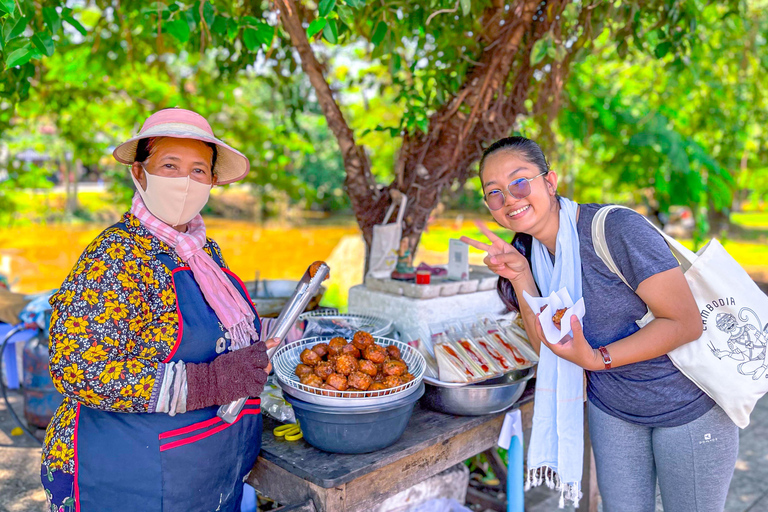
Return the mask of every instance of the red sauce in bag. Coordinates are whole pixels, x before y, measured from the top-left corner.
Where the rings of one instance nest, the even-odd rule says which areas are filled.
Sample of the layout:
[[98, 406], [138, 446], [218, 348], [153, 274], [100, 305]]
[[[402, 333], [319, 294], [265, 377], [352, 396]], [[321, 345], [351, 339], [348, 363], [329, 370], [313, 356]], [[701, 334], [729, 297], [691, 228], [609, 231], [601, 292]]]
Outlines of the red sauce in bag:
[[465, 340], [459, 340], [458, 344], [459, 343], [467, 352], [481, 368], [486, 373], [490, 372], [490, 368], [483, 360], [479, 355], [474, 352], [469, 342]]
[[478, 340], [477, 343], [483, 347], [488, 353], [494, 359], [501, 365], [504, 370], [508, 370], [512, 369], [505, 358], [486, 342], [483, 340]]
[[528, 364], [530, 363], [522, 356], [517, 348], [511, 345], [504, 340], [499, 334], [494, 332], [493, 335], [500, 343], [512, 353], [515, 359], [515, 362], [521, 365]]
[[466, 374], [471, 377], [475, 377], [475, 374], [465, 364], [454, 350], [450, 346], [444, 345], [442, 348], [450, 355], [458, 361], [464, 369]]

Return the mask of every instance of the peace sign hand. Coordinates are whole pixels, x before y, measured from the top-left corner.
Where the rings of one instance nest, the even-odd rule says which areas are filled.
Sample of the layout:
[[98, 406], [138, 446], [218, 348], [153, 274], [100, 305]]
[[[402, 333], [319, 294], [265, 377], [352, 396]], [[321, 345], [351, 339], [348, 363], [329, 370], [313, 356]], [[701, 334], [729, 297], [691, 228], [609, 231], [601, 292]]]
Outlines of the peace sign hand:
[[493, 272], [502, 277], [506, 278], [512, 282], [520, 278], [530, 271], [530, 267], [528, 262], [522, 254], [514, 247], [502, 239], [494, 233], [482, 222], [476, 220], [475, 224], [491, 243], [490, 245], [465, 236], [461, 236], [461, 241], [478, 249], [488, 253], [484, 261], [487, 267]]

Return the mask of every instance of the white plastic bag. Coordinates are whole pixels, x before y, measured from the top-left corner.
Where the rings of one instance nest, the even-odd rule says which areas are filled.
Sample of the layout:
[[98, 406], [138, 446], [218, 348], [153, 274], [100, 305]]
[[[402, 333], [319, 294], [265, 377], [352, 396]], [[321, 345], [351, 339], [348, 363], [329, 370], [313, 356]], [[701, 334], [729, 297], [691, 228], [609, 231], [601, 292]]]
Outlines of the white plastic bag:
[[402, 234], [402, 224], [408, 199], [403, 193], [396, 222], [388, 224], [390, 218], [394, 210], [395, 205], [394, 201], [388, 209], [382, 224], [376, 225], [373, 228], [372, 243], [371, 243], [368, 275], [377, 278], [389, 278], [397, 263], [399, 247]]

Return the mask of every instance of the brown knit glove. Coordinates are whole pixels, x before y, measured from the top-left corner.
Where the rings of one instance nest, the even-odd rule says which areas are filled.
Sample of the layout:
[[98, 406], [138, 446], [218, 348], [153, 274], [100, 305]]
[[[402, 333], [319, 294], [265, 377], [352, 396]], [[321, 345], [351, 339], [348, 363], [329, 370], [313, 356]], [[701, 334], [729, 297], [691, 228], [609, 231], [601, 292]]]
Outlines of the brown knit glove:
[[258, 342], [250, 346], [235, 351], [220, 355], [210, 363], [186, 363], [187, 381], [187, 411], [213, 406], [227, 404], [242, 397], [255, 397], [260, 394], [267, 379], [267, 374], [265, 370], [269, 363], [264, 342]]

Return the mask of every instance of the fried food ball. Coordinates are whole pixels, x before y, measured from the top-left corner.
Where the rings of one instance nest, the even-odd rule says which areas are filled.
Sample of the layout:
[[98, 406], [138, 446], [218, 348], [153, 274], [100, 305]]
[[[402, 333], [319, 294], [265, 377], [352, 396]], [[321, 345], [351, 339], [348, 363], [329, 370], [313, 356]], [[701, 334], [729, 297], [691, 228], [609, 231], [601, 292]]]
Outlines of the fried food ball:
[[346, 354], [351, 355], [356, 358], [360, 358], [361, 357], [361, 353], [359, 349], [352, 344], [348, 344], [344, 346], [342, 350], [342, 354]]
[[393, 359], [400, 360], [402, 360], [400, 348], [395, 345], [390, 345], [385, 348], [389, 357]]
[[347, 341], [341, 337], [335, 337], [330, 340], [328, 344], [328, 348], [329, 354], [334, 355], [340, 355], [342, 352], [344, 346], [347, 345]]
[[339, 391], [343, 391], [347, 390], [348, 386], [348, 382], [346, 377], [337, 373], [334, 373], [329, 376], [326, 383], [333, 387]]
[[308, 270], [311, 278], [314, 278], [320, 268], [325, 262], [323, 261], [314, 261], [310, 266]]
[[401, 385], [402, 383], [401, 379], [396, 376], [393, 375], [385, 377], [382, 383], [386, 388], [393, 388]]
[[299, 379], [307, 375], [314, 373], [312, 367], [308, 366], [304, 364], [298, 364], [295, 369], [295, 375], [299, 377]]
[[386, 376], [383, 372], [384, 371], [378, 371], [376, 375], [373, 378], [374, 382], [382, 382]]
[[415, 378], [415, 376], [409, 373], [406, 373], [401, 376], [400, 377], [401, 380], [403, 384], [413, 381]]
[[364, 349], [363, 354], [364, 358], [369, 360], [377, 364], [382, 363], [386, 360], [387, 356], [386, 350], [382, 347], [374, 343]]
[[322, 387], [324, 381], [320, 377], [313, 373], [302, 378], [300, 382], [305, 385], [315, 387]]
[[335, 368], [337, 373], [345, 375], [348, 375], [358, 370], [358, 363], [357, 359], [347, 353], [338, 357], [335, 364]]
[[306, 349], [301, 352], [300, 356], [300, 360], [306, 365], [310, 366], [314, 366], [321, 361], [321, 357], [315, 352], [309, 349]]
[[336, 388], [327, 383], [324, 383], [321, 387], [324, 391], [320, 393], [324, 396], [338, 397], [340, 394]]
[[353, 336], [352, 343], [357, 348], [362, 351], [367, 347], [373, 344], [375, 340], [371, 334], [367, 332], [363, 331], [357, 331]]
[[368, 390], [369, 392], [374, 391], [380, 391], [386, 389], [386, 387], [383, 383], [379, 382], [374, 382], [369, 386]]
[[325, 381], [334, 371], [334, 365], [326, 361], [322, 361], [315, 366], [314, 373], [320, 377]]
[[353, 372], [348, 378], [349, 385], [354, 387], [362, 391], [367, 390], [373, 382], [372, 378], [368, 375], [364, 373], [360, 372]]
[[318, 354], [321, 358], [327, 356], [329, 351], [327, 343], [319, 343], [312, 347], [312, 350]]
[[387, 376], [398, 376], [402, 375], [406, 373], [408, 369], [406, 365], [401, 361], [393, 359], [385, 362], [383, 366], [383, 373]]
[[560, 329], [561, 327], [561, 322], [564, 315], [567, 310], [567, 308], [557, 309], [556, 311], [552, 318], [552, 320], [556, 328]]
[[377, 365], [374, 363], [366, 359], [361, 359], [363, 360], [359, 360], [359, 371], [372, 377], [376, 376], [378, 372]]

